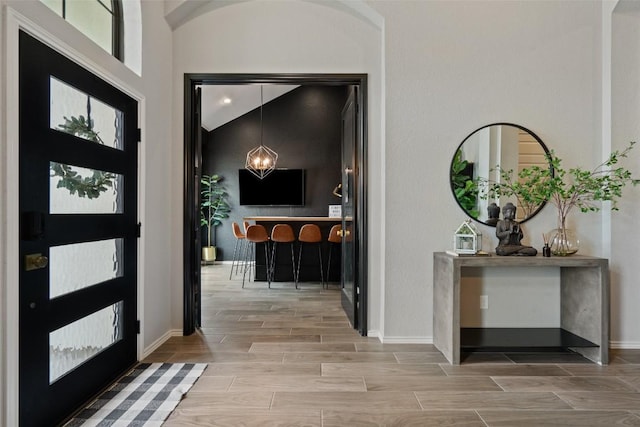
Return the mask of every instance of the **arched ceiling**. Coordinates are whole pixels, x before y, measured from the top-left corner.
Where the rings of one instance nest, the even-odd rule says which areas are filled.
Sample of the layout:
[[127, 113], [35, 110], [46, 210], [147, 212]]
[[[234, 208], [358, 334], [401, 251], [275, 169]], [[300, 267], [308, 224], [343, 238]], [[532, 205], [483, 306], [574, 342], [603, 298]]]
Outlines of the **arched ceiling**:
[[[214, 10], [242, 2], [251, 1], [255, 0], [165, 0], [165, 19], [173, 30], [188, 22], [196, 17]], [[382, 29], [384, 22], [382, 16], [361, 0], [300, 0], [336, 9], [346, 13], [364, 21], [376, 28]]]

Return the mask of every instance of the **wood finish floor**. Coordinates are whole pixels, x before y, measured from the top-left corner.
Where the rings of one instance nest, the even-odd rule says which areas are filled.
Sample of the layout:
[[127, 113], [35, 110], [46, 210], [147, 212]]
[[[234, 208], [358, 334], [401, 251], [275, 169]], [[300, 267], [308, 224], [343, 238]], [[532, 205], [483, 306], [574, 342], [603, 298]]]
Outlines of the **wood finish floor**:
[[431, 344], [382, 344], [375, 338], [361, 337], [351, 329], [340, 305], [340, 294], [335, 283], [326, 291], [317, 283], [303, 283], [298, 291], [291, 283], [276, 283], [268, 290], [265, 283], [250, 282], [242, 289], [240, 275], [230, 281], [228, 264], [203, 267], [203, 325], [201, 333], [170, 339], [145, 360], [149, 362], [207, 362], [208, 368], [166, 422], [164, 426], [325, 426], [608, 426], [640, 426], [640, 350], [612, 350], [610, 365], [602, 367], [570, 354], [525, 354], [475, 353], [467, 356], [461, 366], [451, 366]]

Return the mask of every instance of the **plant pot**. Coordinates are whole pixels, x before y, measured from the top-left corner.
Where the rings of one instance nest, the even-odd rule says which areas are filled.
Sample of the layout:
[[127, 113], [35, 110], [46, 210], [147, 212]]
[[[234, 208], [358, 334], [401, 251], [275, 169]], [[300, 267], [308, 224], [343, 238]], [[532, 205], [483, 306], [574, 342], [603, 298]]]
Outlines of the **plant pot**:
[[547, 234], [547, 240], [551, 248], [551, 253], [556, 256], [568, 256], [577, 253], [579, 248], [579, 240], [574, 230], [566, 228], [558, 228], [551, 231]]
[[216, 259], [216, 247], [212, 246], [207, 246], [209, 247], [203, 247], [202, 250], [202, 261], [206, 263], [209, 262], [214, 262]]

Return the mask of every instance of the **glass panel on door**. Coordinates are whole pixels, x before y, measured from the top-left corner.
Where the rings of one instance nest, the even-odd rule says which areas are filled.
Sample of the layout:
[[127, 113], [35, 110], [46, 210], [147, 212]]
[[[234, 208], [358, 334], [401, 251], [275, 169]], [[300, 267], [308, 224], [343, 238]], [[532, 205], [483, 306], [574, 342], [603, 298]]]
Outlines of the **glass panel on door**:
[[100, 170], [86, 168], [55, 162], [50, 162], [50, 176], [49, 185], [50, 189], [49, 212], [53, 214], [76, 214], [99, 213], [110, 214], [122, 213], [124, 208], [122, 201], [118, 194], [120, 189], [124, 187], [124, 179], [122, 175]]
[[122, 339], [122, 314], [123, 302], [114, 304], [56, 330], [52, 331], [49, 335], [49, 382], [52, 383], [67, 373], [106, 349], [113, 344]]
[[123, 150], [122, 133], [122, 112], [95, 98], [51, 76], [50, 81], [50, 128], [57, 131], [68, 133], [80, 138], [116, 149]]
[[123, 272], [123, 239], [110, 239], [98, 241], [50, 247], [49, 254], [50, 295], [51, 299], [97, 284], [122, 276]]

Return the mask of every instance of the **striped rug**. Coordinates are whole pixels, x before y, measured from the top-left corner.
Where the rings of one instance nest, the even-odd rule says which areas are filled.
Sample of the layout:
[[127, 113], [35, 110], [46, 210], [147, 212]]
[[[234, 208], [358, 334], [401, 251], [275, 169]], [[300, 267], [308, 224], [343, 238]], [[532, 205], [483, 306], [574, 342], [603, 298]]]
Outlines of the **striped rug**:
[[179, 363], [141, 363], [120, 379], [108, 390], [102, 394], [65, 425], [65, 427], [89, 426], [114, 426], [147, 427], [160, 426], [175, 408], [179, 402], [206, 368], [207, 364]]

